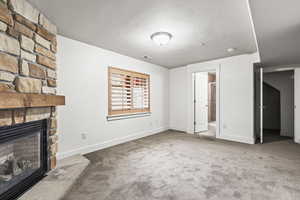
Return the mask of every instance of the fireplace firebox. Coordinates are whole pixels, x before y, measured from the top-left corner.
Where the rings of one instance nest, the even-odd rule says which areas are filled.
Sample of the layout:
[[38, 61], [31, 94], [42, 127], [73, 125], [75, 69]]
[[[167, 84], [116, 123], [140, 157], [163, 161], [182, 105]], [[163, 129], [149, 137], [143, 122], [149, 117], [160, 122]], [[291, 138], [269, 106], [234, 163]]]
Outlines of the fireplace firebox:
[[48, 125], [48, 120], [42, 120], [33, 122], [4, 127], [0, 127], [0, 200], [11, 200], [15, 199], [31, 187], [45, 176], [49, 169], [48, 154], [48, 133], [47, 129]]

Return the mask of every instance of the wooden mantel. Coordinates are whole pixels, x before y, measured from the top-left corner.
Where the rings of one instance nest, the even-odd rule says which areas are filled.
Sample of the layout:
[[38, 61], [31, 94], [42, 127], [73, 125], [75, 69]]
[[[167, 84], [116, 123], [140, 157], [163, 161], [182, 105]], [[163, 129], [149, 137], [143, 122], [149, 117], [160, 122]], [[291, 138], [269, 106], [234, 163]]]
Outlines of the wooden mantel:
[[65, 105], [65, 96], [52, 95], [38, 94], [34, 94], [14, 93], [0, 93], [0, 109], [11, 109], [20, 108], [37, 107], [41, 107], [60, 106]]

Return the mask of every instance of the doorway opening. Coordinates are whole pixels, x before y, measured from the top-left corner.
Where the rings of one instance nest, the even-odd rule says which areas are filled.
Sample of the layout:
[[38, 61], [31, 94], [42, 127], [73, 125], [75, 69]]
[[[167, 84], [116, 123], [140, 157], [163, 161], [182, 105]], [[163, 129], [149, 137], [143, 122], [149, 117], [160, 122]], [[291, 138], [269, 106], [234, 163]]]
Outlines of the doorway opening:
[[263, 126], [264, 142], [268, 143], [269, 142], [291, 139], [295, 138], [294, 137], [294, 73], [293, 69], [288, 71], [272, 72], [265, 71], [263, 77]]
[[281, 70], [269, 68], [264, 68], [258, 67], [254, 70], [256, 70], [256, 93], [255, 91], [256, 96], [255, 100], [256, 104], [256, 136], [260, 139], [260, 143], [269, 143], [273, 142], [286, 140], [290, 140], [294, 139], [294, 133], [295, 119], [294, 115], [295, 111], [295, 102], [294, 98], [295, 94], [294, 85], [294, 69], [281, 69]]
[[217, 122], [216, 124], [217, 118], [216, 114], [217, 106], [217, 85], [216, 83], [217, 79], [216, 75], [216, 71], [210, 71], [206, 72], [197, 72], [193, 74], [194, 80], [194, 133], [203, 136], [216, 137], [216, 128]]

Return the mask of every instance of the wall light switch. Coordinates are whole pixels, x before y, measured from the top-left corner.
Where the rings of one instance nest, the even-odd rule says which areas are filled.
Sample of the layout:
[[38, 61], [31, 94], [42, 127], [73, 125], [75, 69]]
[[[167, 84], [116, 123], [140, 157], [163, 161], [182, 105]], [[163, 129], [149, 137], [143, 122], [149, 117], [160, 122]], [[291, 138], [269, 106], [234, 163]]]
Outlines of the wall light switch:
[[87, 137], [86, 133], [82, 133], [81, 136], [82, 140], [86, 140], [87, 138]]

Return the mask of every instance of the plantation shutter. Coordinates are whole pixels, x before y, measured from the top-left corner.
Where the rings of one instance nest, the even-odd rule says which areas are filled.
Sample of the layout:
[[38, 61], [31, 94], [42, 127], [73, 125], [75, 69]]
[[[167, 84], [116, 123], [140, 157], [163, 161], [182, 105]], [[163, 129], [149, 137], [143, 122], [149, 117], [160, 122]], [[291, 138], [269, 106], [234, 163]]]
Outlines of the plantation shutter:
[[150, 112], [150, 90], [149, 92], [150, 77], [149, 75], [131, 71], [110, 67], [108, 71], [109, 83], [108, 82], [109, 92], [109, 103], [108, 107], [109, 115], [115, 115], [130, 114], [139, 113]]

